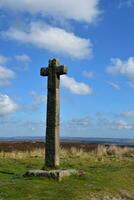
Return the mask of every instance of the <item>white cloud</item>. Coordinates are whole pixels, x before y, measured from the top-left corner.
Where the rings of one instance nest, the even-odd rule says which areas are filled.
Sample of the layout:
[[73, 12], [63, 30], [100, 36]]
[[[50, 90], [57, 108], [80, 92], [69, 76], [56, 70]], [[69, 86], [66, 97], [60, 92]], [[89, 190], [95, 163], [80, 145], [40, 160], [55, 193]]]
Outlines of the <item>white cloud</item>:
[[120, 130], [125, 129], [127, 129], [128, 130], [133, 128], [133, 126], [122, 120], [119, 121], [115, 123], [113, 128], [116, 129]]
[[15, 75], [13, 71], [5, 67], [0, 66], [0, 79], [5, 79], [14, 78]]
[[82, 95], [92, 94], [92, 88], [88, 85], [84, 83], [80, 82], [77, 82], [74, 78], [67, 76], [62, 76], [61, 79], [61, 85], [66, 88], [72, 93]]
[[91, 124], [91, 119], [88, 117], [84, 117], [80, 118], [73, 118], [70, 122], [69, 121], [70, 125], [77, 127], [79, 126], [80, 128], [80, 126], [84, 128], [85, 127], [90, 127], [92, 123]]
[[81, 131], [85, 129], [87, 129], [87, 130], [91, 128], [92, 128], [93, 124], [92, 123], [92, 119], [90, 117], [86, 116], [84, 117], [78, 118], [74, 118], [68, 121], [64, 122], [62, 124], [61, 123], [62, 129], [72, 131], [76, 131], [76, 132], [81, 130]]
[[134, 110], [130, 110], [121, 114], [124, 116], [127, 117], [134, 117]]
[[36, 109], [43, 103], [45, 104], [47, 100], [47, 97], [44, 95], [39, 95], [34, 91], [33, 90], [30, 94], [33, 98], [32, 102], [28, 105], [25, 107], [31, 110], [35, 110]]
[[122, 117], [124, 117], [124, 113], [120, 115], [115, 115], [114, 113], [112, 114], [113, 116], [112, 118], [108, 116], [103, 115], [103, 113], [99, 113], [98, 117], [97, 115], [97, 119], [96, 123], [97, 127], [101, 129], [101, 128], [105, 130], [116, 130], [114, 131], [123, 130], [130, 130], [134, 128], [134, 126], [128, 122], [127, 122], [124, 120], [120, 118], [119, 120], [119, 116]]
[[0, 94], [0, 116], [6, 116], [8, 114], [12, 113], [16, 111], [18, 107], [16, 103], [7, 95]]
[[0, 67], [0, 86], [10, 85], [10, 83], [11, 79], [15, 78], [15, 73], [11, 70], [5, 67], [1, 66]]
[[133, 125], [126, 122], [127, 121], [117, 119], [115, 120], [109, 119], [103, 116], [102, 118], [102, 116], [98, 118], [94, 118], [87, 116], [79, 118], [74, 118], [72, 119], [67, 122], [63, 122], [62, 125], [63, 128], [77, 130], [75, 131], [87, 129], [88, 130], [92, 128], [93, 129], [98, 129], [102, 131], [103, 130], [112, 130], [116, 131], [131, 130], [133, 129]]
[[16, 55], [15, 58], [17, 61], [24, 62], [30, 62], [31, 60], [31, 59], [28, 55], [24, 54], [20, 55]]
[[18, 0], [0, 0], [0, 8], [4, 8], [16, 11], [23, 12], [25, 11], [30, 13], [34, 15], [36, 14], [40, 14], [43, 16], [50, 16], [54, 18], [63, 19], [72, 19], [77, 21], [91, 23], [95, 21], [99, 14], [100, 13], [99, 8], [99, 0], [67, 0], [63, 1], [59, 0], [40, 0], [36, 1], [30, 0], [19, 0], [19, 2], [18, 4]]
[[42, 48], [48, 50], [52, 52], [68, 55], [77, 58], [83, 58], [88, 57], [88, 58], [92, 56], [92, 44], [90, 40], [91, 39], [86, 39], [78, 37], [74, 33], [65, 31], [65, 30], [60, 28], [54, 27], [41, 23], [31, 23], [30, 25], [30, 29], [27, 31], [20, 30], [13, 28], [7, 31], [3, 32], [2, 33], [3, 37], [8, 37], [9, 39], [13, 39], [23, 43], [28, 43], [40, 48]]
[[120, 90], [120, 86], [116, 83], [108, 81], [106, 81], [107, 83], [115, 89], [118, 90]]
[[111, 59], [111, 65], [107, 67], [107, 71], [109, 74], [116, 75], [120, 75], [125, 76], [129, 78], [134, 79], [134, 57], [130, 57], [130, 58], [127, 59], [129, 60], [124, 61], [118, 58], [114, 59]]
[[92, 71], [88, 71], [84, 70], [82, 73], [84, 77], [85, 76], [86, 78], [90, 78], [89, 79], [94, 77], [94, 72]]
[[9, 60], [9, 58], [5, 56], [1, 55], [0, 56], [0, 63], [1, 65], [7, 63]]

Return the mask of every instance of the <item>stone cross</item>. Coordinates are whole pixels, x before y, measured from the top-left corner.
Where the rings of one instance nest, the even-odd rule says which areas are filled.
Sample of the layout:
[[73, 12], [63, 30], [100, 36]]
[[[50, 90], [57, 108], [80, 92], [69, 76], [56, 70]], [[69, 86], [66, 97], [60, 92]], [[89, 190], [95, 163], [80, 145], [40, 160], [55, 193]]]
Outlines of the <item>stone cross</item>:
[[59, 166], [59, 154], [60, 140], [59, 136], [60, 122], [60, 98], [59, 94], [60, 86], [60, 75], [67, 74], [67, 67], [63, 65], [60, 65], [59, 61], [56, 59], [51, 59], [53, 60], [49, 60], [49, 64], [47, 68], [41, 68], [40, 73], [41, 76], [48, 76], [48, 84], [47, 89], [48, 87], [47, 102], [47, 109], [46, 128], [46, 148], [45, 165], [48, 167], [54, 167]]

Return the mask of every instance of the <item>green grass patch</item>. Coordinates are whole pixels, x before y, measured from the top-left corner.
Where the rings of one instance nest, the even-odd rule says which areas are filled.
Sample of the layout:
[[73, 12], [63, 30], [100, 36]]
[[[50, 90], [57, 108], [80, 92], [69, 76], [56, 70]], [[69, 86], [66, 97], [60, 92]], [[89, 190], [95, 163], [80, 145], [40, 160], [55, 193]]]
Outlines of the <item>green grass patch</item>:
[[84, 156], [77, 156], [69, 154], [61, 157], [61, 168], [72, 168], [82, 170], [86, 173], [82, 176], [74, 176], [63, 179], [61, 182], [50, 180], [46, 178], [32, 177], [23, 177], [23, 174], [29, 169], [41, 169], [43, 166], [43, 157], [37, 157], [39, 156], [31, 157], [15, 159], [8, 157], [0, 158], [0, 200], [57, 200], [89, 200], [96, 197], [96, 199], [103, 199], [104, 196], [108, 195], [110, 196], [127, 195], [126, 199], [134, 199], [134, 160], [120, 157], [112, 156], [108, 156], [98, 157], [93, 154], [88, 155]]

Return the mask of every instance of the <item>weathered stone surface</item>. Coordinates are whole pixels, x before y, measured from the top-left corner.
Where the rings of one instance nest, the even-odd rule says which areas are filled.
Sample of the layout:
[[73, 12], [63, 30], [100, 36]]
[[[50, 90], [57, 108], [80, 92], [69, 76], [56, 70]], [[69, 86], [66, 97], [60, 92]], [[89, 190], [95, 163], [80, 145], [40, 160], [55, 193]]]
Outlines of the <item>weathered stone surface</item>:
[[73, 175], [79, 175], [79, 172], [77, 170], [73, 169], [61, 169], [57, 170], [52, 170], [48, 171], [42, 170], [30, 170], [27, 172], [26, 173], [24, 176], [31, 176], [42, 177], [46, 177], [52, 179], [59, 180], [59, 181], [63, 179], [61, 178], [67, 177]]
[[67, 69], [66, 66], [62, 65], [60, 65], [59, 61], [56, 59], [51, 59], [53, 60], [49, 60], [49, 64], [47, 68], [41, 68], [40, 74], [42, 75], [40, 76], [48, 76], [48, 86], [47, 105], [47, 110], [46, 129], [46, 152], [45, 163], [47, 167], [54, 167], [59, 166], [59, 151], [60, 141], [59, 137], [60, 123], [60, 97], [59, 93], [60, 87], [60, 75], [66, 74], [67, 73]]

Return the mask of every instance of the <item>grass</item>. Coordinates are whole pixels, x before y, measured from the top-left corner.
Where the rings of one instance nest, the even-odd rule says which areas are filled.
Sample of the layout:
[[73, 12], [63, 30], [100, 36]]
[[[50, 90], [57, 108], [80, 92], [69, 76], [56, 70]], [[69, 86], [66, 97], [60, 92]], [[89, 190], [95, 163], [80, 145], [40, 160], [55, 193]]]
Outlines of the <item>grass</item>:
[[37, 177], [35, 178], [28, 178], [22, 176], [28, 169], [41, 169], [43, 165], [44, 157], [44, 151], [41, 149], [34, 149], [36, 150], [21, 152], [23, 151], [0, 152], [0, 200], [66, 200], [94, 200], [98, 199], [111, 200], [128, 200], [134, 199], [134, 148], [121, 148], [113, 146], [109, 147], [99, 146], [96, 150], [88, 152], [84, 152], [83, 149], [77, 149], [73, 147], [67, 150], [65, 149], [61, 149], [61, 168], [73, 168], [84, 171], [86, 173], [82, 173], [78, 176], [74, 176], [66, 178], [60, 182]]

